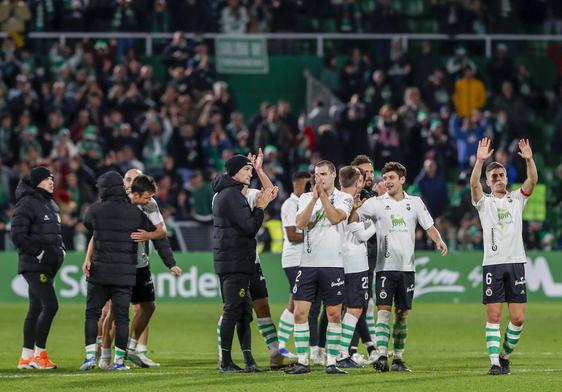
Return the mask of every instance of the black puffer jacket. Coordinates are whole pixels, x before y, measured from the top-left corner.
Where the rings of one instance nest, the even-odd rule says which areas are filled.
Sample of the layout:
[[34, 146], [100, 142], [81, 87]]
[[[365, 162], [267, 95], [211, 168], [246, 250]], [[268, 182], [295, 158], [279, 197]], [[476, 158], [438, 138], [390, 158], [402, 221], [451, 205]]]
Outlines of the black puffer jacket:
[[42, 189], [32, 187], [28, 178], [24, 177], [19, 183], [16, 189], [16, 205], [12, 222], [11, 234], [13, 242], [17, 248], [19, 257], [18, 273], [33, 272], [43, 272], [54, 276], [58, 271], [64, 260], [64, 247], [61, 228], [59, 208], [53, 200], [51, 194]]
[[237, 272], [251, 274], [255, 272], [256, 246], [255, 237], [264, 219], [264, 212], [256, 207], [252, 212], [245, 197], [241, 192], [243, 184], [234, 180], [229, 175], [218, 175], [213, 182], [213, 189], [216, 194], [213, 203], [213, 251], [215, 272], [219, 274], [233, 273]]
[[132, 232], [141, 229], [152, 231], [156, 229], [147, 216], [139, 209], [130, 203], [123, 184], [123, 179], [116, 171], [110, 171], [99, 177], [97, 184], [101, 201], [92, 205], [87, 212], [84, 221], [85, 226], [91, 231], [93, 230], [94, 242], [94, 249], [90, 273], [89, 282], [100, 285], [115, 286], [134, 286], [136, 282], [137, 251], [138, 245], [130, 237]]

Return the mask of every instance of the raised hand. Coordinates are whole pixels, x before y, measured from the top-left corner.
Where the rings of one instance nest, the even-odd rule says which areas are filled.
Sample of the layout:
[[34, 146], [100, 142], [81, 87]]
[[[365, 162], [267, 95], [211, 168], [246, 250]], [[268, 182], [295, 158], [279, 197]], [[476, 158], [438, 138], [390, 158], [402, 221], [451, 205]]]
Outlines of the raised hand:
[[531, 159], [533, 155], [528, 139], [520, 139], [518, 143], [518, 146], [520, 150], [520, 152], [518, 152], [519, 156], [524, 159]]
[[263, 152], [261, 148], [259, 148], [257, 157], [255, 156], [254, 155], [255, 158], [252, 163], [256, 171], [261, 169], [263, 165], [264, 157], [264, 156]]
[[490, 151], [491, 141], [489, 138], [485, 137], [479, 141], [476, 156], [477, 160], [482, 161], [484, 161], [491, 157], [494, 151], [492, 148]]
[[353, 199], [354, 209], [359, 209], [367, 199], [361, 199], [361, 197], [360, 193], [358, 193], [354, 195]]

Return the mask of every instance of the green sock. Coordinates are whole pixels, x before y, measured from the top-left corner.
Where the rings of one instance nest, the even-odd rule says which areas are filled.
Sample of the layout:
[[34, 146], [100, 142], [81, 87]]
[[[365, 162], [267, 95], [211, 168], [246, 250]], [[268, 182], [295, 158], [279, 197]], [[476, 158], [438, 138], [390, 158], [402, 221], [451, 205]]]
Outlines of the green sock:
[[407, 328], [406, 317], [400, 314], [396, 314], [394, 323], [393, 328], [393, 354], [395, 359], [402, 359], [405, 350], [405, 346], [407, 335]]
[[510, 354], [513, 352], [516, 346], [519, 341], [523, 327], [523, 325], [519, 326], [516, 326], [509, 321], [504, 337], [504, 342], [502, 351], [500, 355], [504, 358], [508, 359]]

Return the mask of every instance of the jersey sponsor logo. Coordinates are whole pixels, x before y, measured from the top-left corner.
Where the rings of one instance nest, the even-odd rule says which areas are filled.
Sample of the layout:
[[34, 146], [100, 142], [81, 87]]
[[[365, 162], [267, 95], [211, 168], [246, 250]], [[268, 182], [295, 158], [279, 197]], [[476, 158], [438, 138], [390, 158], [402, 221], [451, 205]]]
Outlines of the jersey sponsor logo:
[[385, 210], [391, 210], [391, 207], [388, 205], [386, 205]]
[[509, 210], [501, 208], [499, 208], [497, 209], [498, 215], [498, 219], [501, 221], [506, 220], [512, 218], [512, 216]]
[[60, 224], [61, 223], [61, 219], [59, 214], [56, 214], [58, 224], [59, 223]]
[[50, 219], [48, 215], [45, 215], [44, 217], [44, 221], [50, 221]]
[[341, 296], [342, 294], [341, 290], [340, 292], [339, 290], [336, 294], [337, 296]]
[[517, 279], [514, 284], [515, 286], [519, 285], [523, 285], [527, 282], [526, 281], [524, 277], [520, 277], [518, 281]]
[[406, 223], [404, 217], [399, 215], [392, 214], [391, 217], [392, 228], [399, 226], [400, 227], [405, 227], [406, 225]]
[[337, 281], [335, 282], [331, 282], [331, 287], [344, 286], [344, 281], [340, 279], [342, 278], [337, 278]]
[[407, 289], [406, 291], [407, 293], [412, 292], [413, 292], [415, 288], [414, 285], [415, 284], [411, 284]]

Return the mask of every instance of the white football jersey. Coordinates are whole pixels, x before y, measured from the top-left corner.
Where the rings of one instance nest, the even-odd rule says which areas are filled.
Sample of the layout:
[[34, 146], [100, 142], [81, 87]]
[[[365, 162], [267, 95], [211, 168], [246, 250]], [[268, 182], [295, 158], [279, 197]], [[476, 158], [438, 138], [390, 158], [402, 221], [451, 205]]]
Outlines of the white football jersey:
[[[296, 227], [296, 215], [297, 215], [299, 199], [293, 192], [290, 197], [281, 205], [281, 217], [284, 237], [283, 242], [282, 263], [282, 267], [286, 268], [299, 266], [302, 253], [303, 243], [294, 243], [289, 240], [287, 235], [286, 228], [292, 226]], [[296, 232], [302, 232], [298, 228]]]
[[[150, 202], [143, 206], [137, 205], [138, 208], [145, 213], [153, 225], [157, 225], [165, 221], [160, 213], [159, 208], [155, 199], [151, 198]], [[137, 268], [141, 268], [145, 267], [149, 265], [149, 257], [146, 250], [146, 242], [148, 241], [138, 242], [137, 259]]]
[[[245, 196], [249, 204], [251, 211], [253, 211], [256, 205], [256, 201], [257, 197], [260, 192], [258, 189], [249, 188], [246, 193]], [[255, 262], [256, 264], [260, 263], [259, 250], [258, 252], [259, 247], [257, 243], [256, 246], [256, 258]]]
[[[345, 241], [343, 245], [343, 254], [345, 274], [357, 273], [369, 270], [368, 260], [367, 245], [366, 240], [375, 234], [375, 224], [369, 219], [364, 221], [347, 224], [345, 228]], [[364, 235], [365, 239], [358, 238], [360, 234]]]
[[387, 194], [379, 197], [369, 199], [356, 211], [361, 218], [369, 217], [375, 222], [377, 235], [377, 259], [375, 271], [394, 271], [415, 272], [414, 260], [416, 226], [418, 222], [425, 231], [435, 224], [433, 220], [421, 198], [404, 193], [404, 198], [400, 201], [396, 201]]
[[523, 242], [522, 231], [522, 220], [523, 210], [528, 199], [519, 189], [508, 193], [502, 198], [498, 198], [490, 194], [485, 194], [477, 203], [473, 202], [478, 211], [483, 231], [483, 239], [484, 249], [483, 266], [490, 265], [513, 263], [526, 263], [526, 255]]
[[[342, 245], [345, 240], [344, 235], [345, 223], [341, 222], [336, 225], [332, 225], [326, 216], [321, 200], [317, 199], [307, 229], [304, 230], [304, 242], [300, 266], [305, 267], [338, 267], [343, 268], [343, 262]], [[335, 208], [344, 212], [347, 220], [354, 204], [351, 196], [336, 189], [334, 191], [329, 197], [331, 203]], [[298, 207], [298, 211], [303, 211], [306, 207], [312, 198], [312, 192], [302, 194], [299, 200]]]

